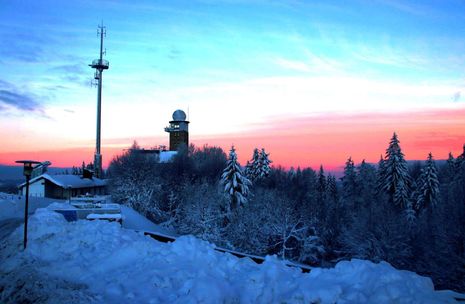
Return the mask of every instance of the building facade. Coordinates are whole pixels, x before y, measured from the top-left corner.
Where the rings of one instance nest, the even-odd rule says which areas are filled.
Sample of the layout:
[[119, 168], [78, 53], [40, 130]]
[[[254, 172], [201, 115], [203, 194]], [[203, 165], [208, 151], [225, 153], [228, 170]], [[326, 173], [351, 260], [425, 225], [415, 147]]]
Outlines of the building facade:
[[[29, 191], [29, 196], [39, 197], [43, 197], [59, 199], [67, 199], [82, 195], [106, 195], [106, 181], [95, 177], [85, 177], [77, 175], [68, 175], [70, 174], [56, 175], [43, 174], [30, 180]], [[19, 191], [21, 195], [26, 195], [26, 184], [24, 183], [19, 186]]]

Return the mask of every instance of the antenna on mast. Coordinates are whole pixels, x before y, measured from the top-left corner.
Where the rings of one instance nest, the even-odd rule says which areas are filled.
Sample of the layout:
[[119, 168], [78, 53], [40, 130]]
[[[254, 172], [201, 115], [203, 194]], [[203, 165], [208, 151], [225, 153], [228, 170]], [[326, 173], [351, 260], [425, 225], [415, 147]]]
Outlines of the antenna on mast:
[[106, 37], [106, 27], [104, 26], [102, 21], [97, 30], [97, 35], [100, 36], [100, 48], [99, 59], [95, 59], [88, 65], [95, 69], [94, 78], [94, 82], [98, 86], [97, 103], [97, 111], [96, 144], [96, 148], [94, 156], [94, 168], [96, 177], [102, 177], [102, 167], [101, 144], [101, 111], [102, 89], [102, 82], [103, 70], [109, 69], [109, 62], [103, 58], [104, 53], [103, 44], [104, 37]]

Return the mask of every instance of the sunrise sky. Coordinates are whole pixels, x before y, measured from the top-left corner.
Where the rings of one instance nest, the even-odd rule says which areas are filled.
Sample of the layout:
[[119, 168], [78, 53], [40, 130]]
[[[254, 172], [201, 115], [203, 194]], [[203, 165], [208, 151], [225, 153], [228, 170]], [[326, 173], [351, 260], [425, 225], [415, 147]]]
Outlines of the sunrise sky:
[[465, 1], [414, 1], [380, 0], [326, 1], [212, 1], [0, 1], [0, 164], [13, 164], [16, 159], [50, 160], [56, 167], [77, 165], [93, 160], [95, 141], [96, 89], [89, 85], [94, 71], [87, 65], [98, 56], [99, 41], [96, 35], [97, 26], [102, 19], [107, 28], [106, 46], [110, 69], [104, 72], [102, 127], [103, 156], [105, 164], [135, 140], [146, 148], [168, 143], [168, 134], [164, 132], [173, 111], [179, 108], [189, 112], [191, 142], [197, 145], [219, 145], [225, 149], [235, 144], [242, 164], [251, 157], [253, 147], [266, 147], [275, 165], [317, 167], [322, 163], [328, 170], [337, 170], [350, 155], [357, 163], [364, 159], [375, 163], [384, 152], [392, 133], [397, 132], [407, 159], [425, 159], [430, 150], [437, 160], [447, 158], [448, 153], [461, 154], [465, 138]]

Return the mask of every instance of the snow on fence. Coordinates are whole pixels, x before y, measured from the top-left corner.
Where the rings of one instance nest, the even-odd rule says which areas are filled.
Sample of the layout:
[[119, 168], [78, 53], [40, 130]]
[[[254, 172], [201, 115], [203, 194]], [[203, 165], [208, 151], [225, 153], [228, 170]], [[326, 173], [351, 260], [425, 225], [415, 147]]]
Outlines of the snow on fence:
[[[236, 251], [215, 246], [214, 250], [224, 253], [228, 253], [236, 257], [241, 258], [248, 258], [258, 264], [262, 264], [265, 260], [265, 257], [248, 254]], [[176, 237], [171, 236], [160, 233], [148, 231], [143, 231], [144, 235], [147, 235], [158, 241], [166, 243], [176, 241]], [[290, 262], [286, 261], [286, 265], [290, 267], [295, 267], [300, 268], [303, 273], [307, 273], [311, 271], [311, 267], [304, 265]]]

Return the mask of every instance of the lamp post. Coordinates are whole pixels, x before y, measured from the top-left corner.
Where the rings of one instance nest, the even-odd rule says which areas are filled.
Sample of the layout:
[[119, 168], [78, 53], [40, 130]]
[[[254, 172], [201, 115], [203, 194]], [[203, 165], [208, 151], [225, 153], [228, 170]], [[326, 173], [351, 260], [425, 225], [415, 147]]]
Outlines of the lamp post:
[[[28, 213], [28, 206], [29, 188], [29, 184], [30, 178], [34, 169], [37, 168], [42, 165], [42, 163], [37, 161], [27, 160], [19, 160], [15, 162], [17, 163], [21, 163], [24, 165], [23, 169], [23, 173], [26, 178], [26, 192], [25, 207], [24, 228], [24, 249], [26, 249], [27, 241], [27, 235]], [[34, 167], [33, 166], [33, 165], [38, 165]]]

